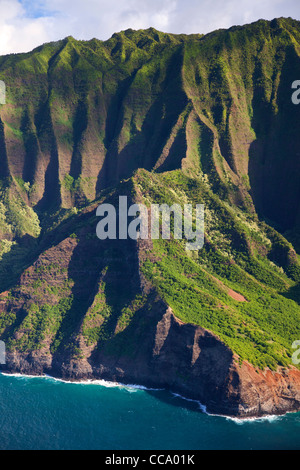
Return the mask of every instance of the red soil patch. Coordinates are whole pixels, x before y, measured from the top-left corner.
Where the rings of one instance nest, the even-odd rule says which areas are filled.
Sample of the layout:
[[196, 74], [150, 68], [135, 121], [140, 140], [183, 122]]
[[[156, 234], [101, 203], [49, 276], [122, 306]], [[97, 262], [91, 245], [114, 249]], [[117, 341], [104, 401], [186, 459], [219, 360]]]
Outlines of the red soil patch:
[[222, 289], [224, 289], [229, 296], [235, 300], [241, 302], [248, 302], [246, 298], [242, 295], [227, 287], [223, 282], [211, 275], [211, 276], [214, 280], [216, 282], [220, 285]]
[[240, 294], [236, 292], [231, 289], [229, 289], [227, 293], [230, 297], [237, 301], [242, 302], [247, 302], [247, 301], [244, 296], [243, 296]]

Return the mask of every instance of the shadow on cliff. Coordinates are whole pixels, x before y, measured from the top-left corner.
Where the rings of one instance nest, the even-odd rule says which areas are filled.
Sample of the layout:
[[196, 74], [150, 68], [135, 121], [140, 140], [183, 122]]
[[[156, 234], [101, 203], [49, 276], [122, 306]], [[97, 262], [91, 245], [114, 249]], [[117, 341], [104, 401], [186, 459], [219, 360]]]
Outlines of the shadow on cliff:
[[134, 247], [131, 241], [106, 240], [102, 241], [92, 235], [89, 229], [83, 229], [78, 236], [78, 242], [74, 250], [68, 266], [68, 279], [72, 280], [74, 284], [71, 291], [72, 301], [71, 306], [62, 322], [54, 340], [60, 343], [54, 357], [61, 354], [66, 355], [70, 358], [74, 352], [74, 343], [76, 343], [76, 337], [80, 332], [82, 323], [98, 292], [100, 280], [104, 282], [105, 287], [104, 291], [106, 303], [112, 313], [102, 326], [102, 334], [104, 338], [109, 338], [114, 332], [123, 307], [131, 303], [137, 292], [137, 265], [135, 261], [135, 254]]
[[292, 287], [286, 292], [281, 294], [282, 296], [286, 298], [294, 301], [300, 305], [300, 283]]
[[106, 304], [110, 310], [110, 315], [103, 323], [101, 329], [101, 337], [98, 342], [96, 350], [101, 350], [107, 343], [110, 339], [114, 337], [116, 328], [124, 308], [129, 308], [131, 303], [137, 295], [141, 293], [140, 289], [138, 273], [138, 262], [136, 252], [135, 244], [130, 241], [115, 241], [106, 245], [102, 262], [105, 270], [101, 276], [101, 280], [104, 284], [104, 291]]
[[105, 368], [101, 372], [101, 378], [129, 384], [137, 384], [147, 387], [146, 392], [167, 403], [176, 406], [182, 406], [182, 400], [176, 394], [193, 401], [187, 401], [186, 406], [194, 410], [203, 411], [199, 404], [199, 398], [202, 403], [211, 405], [225, 399], [226, 389], [229, 382], [234, 388], [238, 387], [238, 383], [231, 371], [233, 360], [233, 354], [220, 340], [209, 332], [191, 324], [183, 324], [177, 321], [168, 309], [165, 303], [153, 289], [148, 295], [147, 301], [143, 308], [136, 312], [129, 325], [123, 332], [115, 336], [94, 356], [92, 365], [97, 369], [98, 364]]
[[194, 412], [197, 412], [201, 414], [205, 413], [204, 409], [204, 405], [202, 405], [199, 401], [186, 398], [174, 392], [167, 390], [145, 390], [146, 393], [151, 396], [165, 404], [174, 407]]
[[264, 66], [261, 62], [257, 61], [253, 77], [255, 85], [252, 103], [253, 115], [251, 124], [256, 134], [256, 139], [251, 145], [249, 152], [249, 177], [252, 197], [258, 214], [274, 226], [279, 226], [281, 232], [294, 227], [296, 218], [299, 213], [300, 201], [300, 189], [299, 185], [300, 171], [300, 137], [296, 123], [299, 121], [299, 108], [292, 103], [292, 87], [293, 77], [300, 76], [300, 59], [293, 46], [287, 49], [286, 55], [282, 57], [278, 51], [278, 61], [283, 62], [278, 89], [275, 89], [277, 78], [274, 74], [274, 80], [271, 98], [267, 99], [265, 86]]
[[39, 243], [37, 239], [27, 234], [17, 240], [17, 244], [12, 246], [9, 252], [3, 254], [0, 260], [0, 292], [2, 292], [11, 289], [18, 281], [22, 273], [32, 262], [35, 256], [37, 256]]
[[[126, 79], [119, 85], [119, 89], [108, 110], [107, 119], [105, 145], [108, 150], [101, 170], [99, 174], [96, 189], [97, 193], [108, 185], [112, 185], [122, 179], [130, 177], [137, 168], [144, 168], [150, 171], [154, 167], [165, 146], [180, 115], [189, 103], [182, 84], [181, 72], [183, 61], [183, 52], [180, 48], [171, 59], [167, 67], [165, 77], [161, 84], [157, 97], [147, 111], [142, 124], [141, 130], [137, 130], [134, 120], [130, 125], [131, 139], [119, 153], [118, 148], [118, 142], [124, 123], [125, 108], [130, 106], [125, 102], [130, 93], [130, 88], [134, 81], [137, 71], [131, 76]], [[182, 129], [176, 137], [167, 160], [164, 164], [162, 171], [168, 171], [180, 168], [181, 162], [185, 155], [186, 145]]]
[[[122, 331], [108, 339], [104, 342], [100, 340], [91, 358], [91, 363], [95, 365], [101, 363], [110, 369], [107, 376], [103, 375], [103, 379], [112, 380], [112, 375], [111, 371], [115, 367], [120, 367], [126, 369], [126, 379], [127, 383], [144, 383], [148, 380], [147, 375], [148, 366], [151, 362], [155, 339], [157, 324], [161, 319], [162, 314], [160, 309], [155, 306], [156, 293], [153, 291], [148, 294], [145, 304], [134, 312], [127, 327]], [[139, 286], [136, 292], [141, 293]], [[117, 381], [119, 380], [116, 376], [113, 380]]]

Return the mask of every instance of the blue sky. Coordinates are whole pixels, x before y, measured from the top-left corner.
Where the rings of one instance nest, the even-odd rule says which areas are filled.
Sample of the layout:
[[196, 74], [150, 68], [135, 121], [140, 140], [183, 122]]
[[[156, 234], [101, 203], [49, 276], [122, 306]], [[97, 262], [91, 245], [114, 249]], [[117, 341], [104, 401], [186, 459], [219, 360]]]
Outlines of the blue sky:
[[227, 28], [233, 25], [253, 22], [261, 18], [270, 19], [281, 16], [294, 18], [300, 20], [300, 0], [0, 0], [0, 54], [5, 54], [13, 52], [26, 52], [45, 42], [57, 40], [71, 35], [78, 39], [89, 39], [96, 37], [103, 40], [107, 39], [115, 32], [129, 28], [138, 29], [152, 26], [163, 31], [177, 33], [207, 33], [218, 28]]
[[47, 10], [45, 6], [45, 2], [42, 0], [19, 0], [19, 3], [23, 6], [26, 13], [25, 13], [27, 18], [39, 18], [47, 16], [53, 15], [53, 12], [51, 10]]

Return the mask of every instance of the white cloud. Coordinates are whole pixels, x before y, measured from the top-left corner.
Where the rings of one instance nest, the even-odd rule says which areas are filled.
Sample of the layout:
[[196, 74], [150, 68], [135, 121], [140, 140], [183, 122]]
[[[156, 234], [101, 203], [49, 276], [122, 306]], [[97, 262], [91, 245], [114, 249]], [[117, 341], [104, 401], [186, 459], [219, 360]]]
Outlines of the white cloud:
[[159, 0], [83, 0], [8, 0], [0, 0], [0, 54], [15, 52], [28, 51], [44, 42], [60, 39], [70, 35], [78, 39], [90, 39], [94, 37], [101, 39], [107, 39], [115, 32], [129, 28], [138, 29], [152, 26], [162, 31], [178, 33], [206, 33], [215, 29], [226, 28], [236, 24], [242, 24], [251, 22], [261, 18], [270, 19], [281, 16], [291, 16], [300, 20], [300, 0]]
[[177, 8], [172, 14], [172, 20], [169, 24], [173, 30], [180, 31], [187, 33], [207, 33], [216, 29], [223, 28], [228, 28], [234, 25], [240, 25], [252, 22], [262, 18], [265, 19], [271, 19], [282, 16], [286, 17], [291, 16], [296, 19], [300, 19], [300, 4], [299, 0], [231, 0], [227, 1], [221, 0], [190, 0], [185, 3], [185, 8], [181, 8], [181, 2], [177, 2]]
[[0, 0], [0, 53], [1, 55], [13, 52], [27, 51], [44, 42], [50, 40], [50, 34], [48, 34], [49, 27], [53, 21], [53, 18], [29, 18], [26, 16], [26, 12], [22, 5], [16, 0]]

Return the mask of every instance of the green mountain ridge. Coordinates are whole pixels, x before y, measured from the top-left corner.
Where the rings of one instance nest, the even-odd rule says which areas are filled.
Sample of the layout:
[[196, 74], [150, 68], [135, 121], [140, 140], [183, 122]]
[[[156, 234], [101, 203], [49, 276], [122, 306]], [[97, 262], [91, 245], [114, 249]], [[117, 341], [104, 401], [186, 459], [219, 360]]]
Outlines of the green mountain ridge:
[[[299, 131], [297, 125], [300, 109], [292, 103], [292, 83], [300, 77], [300, 21], [282, 18], [218, 31], [205, 35], [177, 35], [162, 33], [152, 28], [144, 31], [129, 30], [114, 34], [108, 41], [77, 41], [71, 37], [41, 46], [28, 53], [0, 57], [0, 79], [6, 83], [7, 99], [0, 112], [0, 338], [6, 342], [11, 370], [54, 373], [68, 377], [104, 376], [99, 363], [109, 370], [125, 370], [125, 376], [148, 383], [142, 364], [149, 364], [148, 379], [166, 357], [177, 357], [179, 366], [163, 385], [187, 390], [198, 360], [189, 358], [185, 369], [175, 353], [178, 344], [187, 342], [184, 357], [200, 354], [187, 329], [178, 325], [194, 325], [196, 335], [215, 335], [226, 349], [228, 374], [236, 364], [250, 364], [257, 370], [289, 370], [292, 366], [293, 342], [300, 338], [300, 257]], [[96, 207], [101, 201], [117, 204], [119, 195], [127, 195], [132, 202], [168, 204], [203, 203], [205, 207], [205, 248], [194, 253], [185, 252], [184, 241], [99, 241], [96, 236]], [[164, 321], [169, 330], [170, 345], [164, 337]], [[228, 375], [226, 380], [219, 390], [228, 390]], [[168, 352], [161, 356], [162, 340]], [[298, 408], [297, 399], [291, 407]]]

